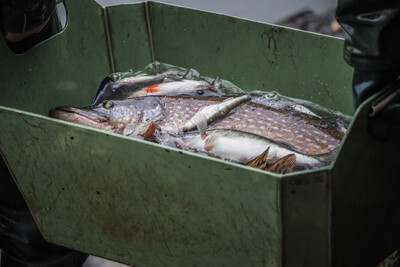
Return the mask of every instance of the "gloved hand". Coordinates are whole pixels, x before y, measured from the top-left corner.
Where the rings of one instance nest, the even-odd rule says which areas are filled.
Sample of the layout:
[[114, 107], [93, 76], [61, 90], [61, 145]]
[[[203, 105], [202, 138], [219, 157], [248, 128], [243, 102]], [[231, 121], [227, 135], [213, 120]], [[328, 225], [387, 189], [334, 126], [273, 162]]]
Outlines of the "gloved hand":
[[[400, 73], [400, 70], [394, 69], [379, 71], [364, 71], [355, 69], [353, 77], [352, 91], [353, 95], [353, 106], [355, 110], [356, 108], [372, 95], [377, 92], [388, 87], [396, 81]], [[378, 113], [374, 116], [368, 119], [368, 132], [377, 139], [384, 140], [389, 139], [391, 135], [392, 129], [394, 127], [400, 126], [400, 97], [397, 96], [385, 107]]]
[[62, 30], [62, 28], [58, 18], [57, 12], [55, 12], [56, 6], [56, 0], [27, 0], [23, 1], [19, 0], [0, 0], [0, 30], [3, 34], [9, 48], [15, 53], [20, 54], [24, 52]]

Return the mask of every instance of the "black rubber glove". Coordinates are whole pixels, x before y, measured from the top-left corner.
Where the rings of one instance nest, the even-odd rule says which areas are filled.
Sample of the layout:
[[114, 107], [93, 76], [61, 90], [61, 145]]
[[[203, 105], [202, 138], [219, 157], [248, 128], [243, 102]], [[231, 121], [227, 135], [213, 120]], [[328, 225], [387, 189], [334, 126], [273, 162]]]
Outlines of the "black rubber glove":
[[353, 95], [353, 106], [355, 110], [368, 98], [375, 93], [383, 89], [390, 84], [395, 81], [398, 75], [399, 71], [395, 70], [369, 71], [364, 71], [355, 69], [353, 77], [352, 89]]
[[10, 32], [15, 32], [15, 33], [28, 31], [38, 26], [43, 24], [50, 16], [54, 12], [56, 4], [56, 0], [2, 0], [0, 3], [0, 25], [3, 30]]
[[398, 96], [390, 102], [387, 106], [373, 117], [369, 118], [367, 126], [368, 127], [368, 131], [371, 135], [380, 140], [388, 140], [393, 136], [393, 132], [395, 128], [400, 128], [400, 97]]

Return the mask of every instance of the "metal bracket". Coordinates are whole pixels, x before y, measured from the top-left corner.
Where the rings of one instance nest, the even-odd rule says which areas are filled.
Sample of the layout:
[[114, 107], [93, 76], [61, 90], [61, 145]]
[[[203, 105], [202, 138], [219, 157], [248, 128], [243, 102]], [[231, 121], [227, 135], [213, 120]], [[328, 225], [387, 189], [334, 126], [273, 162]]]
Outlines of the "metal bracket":
[[389, 104], [396, 96], [400, 94], [400, 77], [398, 77], [398, 79], [393, 83], [389, 86], [389, 88], [374, 101], [371, 104], [370, 108], [369, 117], [373, 117]]

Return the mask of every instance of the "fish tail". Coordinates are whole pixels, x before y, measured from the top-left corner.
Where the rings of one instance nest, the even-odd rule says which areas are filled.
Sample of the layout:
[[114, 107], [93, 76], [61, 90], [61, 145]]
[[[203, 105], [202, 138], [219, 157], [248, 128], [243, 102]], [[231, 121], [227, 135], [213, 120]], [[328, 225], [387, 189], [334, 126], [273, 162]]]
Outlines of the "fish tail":
[[293, 171], [294, 166], [296, 159], [296, 155], [294, 154], [289, 154], [274, 162], [274, 163], [265, 169], [268, 171], [270, 171], [279, 174], [285, 174]]
[[210, 135], [205, 139], [204, 143], [204, 147], [205, 151], [210, 152], [215, 146], [216, 138], [217, 140], [217, 135], [212, 135], [214, 134]]
[[267, 160], [268, 156], [267, 158], [269, 152], [270, 146], [268, 146], [268, 148], [261, 154], [254, 159], [250, 161], [246, 164], [247, 166], [256, 168], [264, 170], [266, 169]]
[[320, 161], [321, 161], [322, 165], [329, 165], [335, 158], [338, 152], [339, 148], [340, 147], [338, 147], [333, 150], [332, 151], [325, 154], [316, 155], [315, 157]]
[[218, 75], [213, 82], [212, 84], [213, 88], [213, 89], [218, 90], [221, 88], [222, 82], [222, 80]]

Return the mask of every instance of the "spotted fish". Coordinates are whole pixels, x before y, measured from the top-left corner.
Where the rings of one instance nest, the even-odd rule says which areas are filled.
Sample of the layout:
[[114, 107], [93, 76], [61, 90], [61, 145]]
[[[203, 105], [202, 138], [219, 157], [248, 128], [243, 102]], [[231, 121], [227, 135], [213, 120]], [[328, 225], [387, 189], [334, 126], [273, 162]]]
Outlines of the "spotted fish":
[[[233, 108], [223, 116], [207, 125], [207, 130], [220, 129], [229, 129], [252, 133], [286, 145], [295, 151], [310, 155], [317, 155], [326, 154], [336, 150], [340, 144], [344, 134], [340, 125], [347, 125], [346, 120], [338, 116], [326, 118], [320, 117], [293, 109], [289, 110], [284, 107], [273, 105], [265, 99], [260, 101], [259, 97], [255, 96], [250, 100], [242, 103]], [[163, 133], [175, 135], [181, 133], [187, 122], [195, 116], [200, 109], [223, 102], [229, 97], [162, 96], [146, 96], [118, 101], [106, 101], [97, 105], [84, 108], [60, 107], [50, 111], [50, 116], [68, 121], [72, 121], [89, 126], [128, 135], [136, 136], [144, 133], [153, 120]]]

